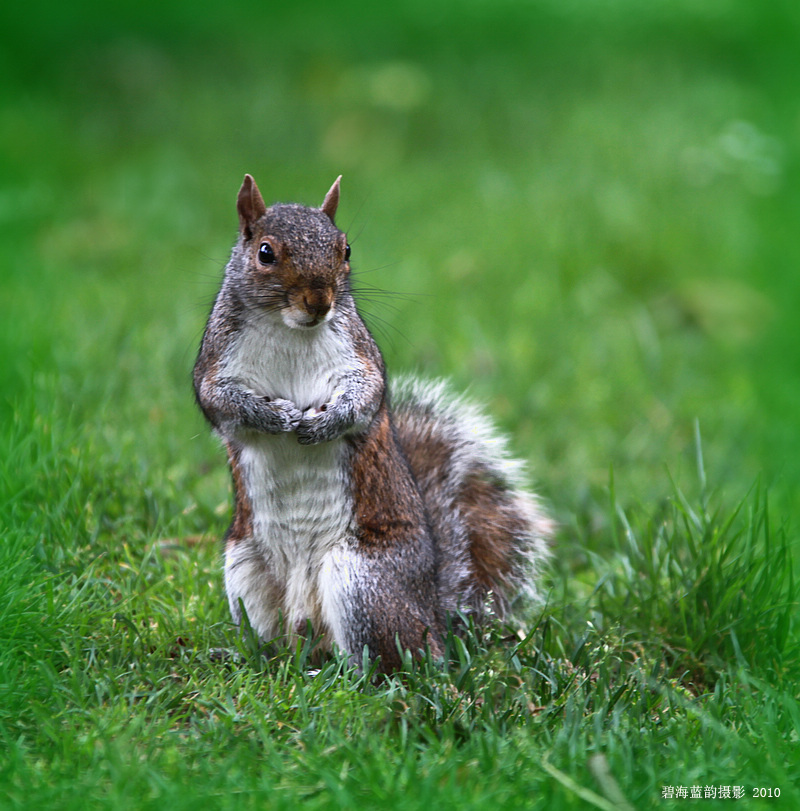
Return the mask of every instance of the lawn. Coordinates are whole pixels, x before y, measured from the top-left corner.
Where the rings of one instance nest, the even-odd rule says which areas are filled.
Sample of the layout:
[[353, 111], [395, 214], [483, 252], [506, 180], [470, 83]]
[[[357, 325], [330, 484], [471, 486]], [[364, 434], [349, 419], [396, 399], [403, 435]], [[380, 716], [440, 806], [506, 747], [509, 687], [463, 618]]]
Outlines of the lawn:
[[[800, 12], [792, 2], [491, 0], [269, 5], [241, 0], [206, 9], [184, 1], [56, 4], [35, 0], [0, 11], [0, 808], [670, 808], [689, 803], [726, 809], [741, 790], [746, 808], [800, 808], [800, 663], [798, 562], [800, 347], [795, 313], [800, 309], [800, 105]], [[194, 404], [190, 376], [202, 329], [236, 230], [235, 196], [245, 172], [252, 172], [266, 198], [318, 204], [337, 175], [344, 174], [338, 221], [350, 234], [359, 300], [392, 372], [445, 376], [483, 402], [510, 437], [559, 525], [544, 605], [516, 623], [449, 639], [447, 663], [409, 661], [404, 675], [375, 681], [334, 659], [313, 675], [307, 646], [267, 656], [229, 624], [218, 545], [231, 513], [225, 457]]]

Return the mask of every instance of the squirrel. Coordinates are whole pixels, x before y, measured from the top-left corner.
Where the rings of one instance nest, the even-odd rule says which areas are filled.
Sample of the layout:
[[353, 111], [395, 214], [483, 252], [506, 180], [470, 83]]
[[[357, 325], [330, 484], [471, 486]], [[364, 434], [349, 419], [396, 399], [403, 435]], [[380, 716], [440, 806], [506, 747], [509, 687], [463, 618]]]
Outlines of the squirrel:
[[443, 655], [447, 612], [505, 617], [519, 593], [537, 594], [535, 580], [546, 558], [552, 527], [537, 498], [525, 491], [523, 464], [509, 457], [505, 441], [476, 406], [450, 395], [444, 383], [407, 378], [391, 388], [391, 402], [382, 354], [358, 312], [350, 286], [351, 250], [346, 234], [335, 225], [341, 176], [333, 184], [319, 209], [293, 204], [266, 205], [253, 178], [247, 174], [237, 197], [239, 232], [203, 336], [193, 375], [197, 403], [226, 448], [233, 485], [235, 511], [224, 541], [224, 582], [233, 622], [242, 623], [242, 609], [261, 640], [305, 635], [309, 627], [327, 652], [335, 645], [360, 665], [364, 651], [383, 673], [399, 669], [405, 649], [417, 656], [427, 646], [435, 658]]

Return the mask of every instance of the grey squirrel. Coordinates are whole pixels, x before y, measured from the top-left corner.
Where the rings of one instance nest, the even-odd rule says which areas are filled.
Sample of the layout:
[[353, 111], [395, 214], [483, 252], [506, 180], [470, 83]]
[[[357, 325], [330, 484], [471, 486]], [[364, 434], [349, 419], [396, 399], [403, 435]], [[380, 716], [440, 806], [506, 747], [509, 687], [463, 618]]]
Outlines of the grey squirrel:
[[488, 612], [504, 617], [519, 592], [536, 593], [535, 579], [546, 557], [551, 525], [535, 497], [525, 492], [521, 464], [508, 456], [505, 441], [476, 407], [448, 394], [445, 385], [408, 378], [393, 388], [391, 410], [383, 357], [358, 312], [350, 288], [350, 244], [334, 222], [340, 194], [340, 177], [335, 181], [319, 209], [290, 204], [266, 205], [251, 175], [246, 175], [238, 195], [239, 234], [208, 320], [193, 373], [197, 403], [226, 446], [235, 500], [233, 520], [225, 538], [225, 586], [233, 619], [240, 624], [243, 604], [252, 627], [265, 642], [281, 634], [303, 635], [309, 625], [329, 650], [333, 642], [359, 663], [365, 646], [385, 673], [400, 667], [402, 649], [417, 653], [427, 645], [434, 656], [442, 655], [447, 612], [459, 610], [481, 619]]

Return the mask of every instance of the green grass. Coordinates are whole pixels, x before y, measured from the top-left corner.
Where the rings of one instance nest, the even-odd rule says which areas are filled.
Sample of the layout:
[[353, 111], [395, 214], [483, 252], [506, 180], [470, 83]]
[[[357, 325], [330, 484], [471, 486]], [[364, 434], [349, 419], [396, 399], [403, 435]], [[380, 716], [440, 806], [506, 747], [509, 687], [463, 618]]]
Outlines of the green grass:
[[[800, 802], [797, 540], [800, 368], [797, 122], [799, 16], [792, 3], [584, 2], [410, 2], [394, 7], [297, 4], [274, 10], [243, 0], [203, 13], [186, 2], [55, 5], [38, 0], [0, 10], [0, 598], [0, 808], [331, 808], [663, 808], [683, 801], [660, 799], [663, 785], [780, 788], [781, 799], [749, 800], [747, 807], [797, 807]], [[253, 173], [266, 197], [318, 203], [337, 174], [344, 173], [340, 222], [348, 228], [363, 304], [391, 370], [449, 376], [485, 401], [530, 466], [560, 526], [544, 609], [520, 628], [493, 628], [448, 641], [448, 665], [409, 662], [402, 676], [372, 682], [334, 658], [312, 677], [305, 648], [264, 655], [230, 626], [222, 588], [219, 540], [229, 517], [229, 485], [222, 454], [193, 403], [189, 370], [235, 229], [235, 195], [245, 170]]]

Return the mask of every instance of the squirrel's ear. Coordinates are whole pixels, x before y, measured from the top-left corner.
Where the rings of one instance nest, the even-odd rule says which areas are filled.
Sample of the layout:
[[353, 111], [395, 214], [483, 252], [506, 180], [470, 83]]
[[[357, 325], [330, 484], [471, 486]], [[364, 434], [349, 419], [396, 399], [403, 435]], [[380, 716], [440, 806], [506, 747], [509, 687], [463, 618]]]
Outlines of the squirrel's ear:
[[237, 208], [242, 232], [248, 240], [252, 235], [252, 229], [255, 222], [266, 213], [266, 207], [259, 190], [251, 174], [246, 174], [237, 199]]
[[331, 221], [335, 223], [335, 216], [338, 206], [340, 195], [340, 188], [341, 174], [335, 181], [326, 195], [321, 208], [324, 213], [327, 214]]

